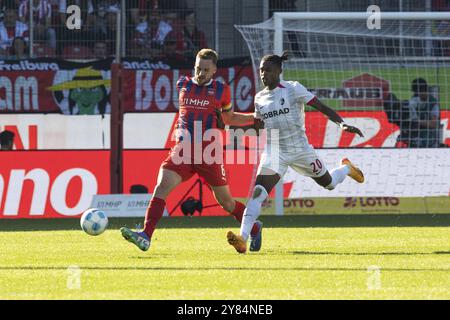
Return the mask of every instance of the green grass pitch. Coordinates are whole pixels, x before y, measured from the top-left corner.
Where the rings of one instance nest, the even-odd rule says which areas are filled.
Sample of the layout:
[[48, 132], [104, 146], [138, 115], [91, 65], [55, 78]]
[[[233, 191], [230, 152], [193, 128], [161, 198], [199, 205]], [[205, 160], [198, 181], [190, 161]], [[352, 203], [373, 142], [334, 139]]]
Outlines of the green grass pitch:
[[[134, 226], [139, 220], [112, 219], [109, 229], [102, 235], [95, 237], [84, 234], [78, 227], [78, 221], [74, 219], [26, 221], [0, 220], [0, 299], [238, 299], [450, 299], [450, 215], [380, 216], [367, 217], [343, 216], [308, 216], [264, 217], [263, 247], [261, 252], [239, 255], [227, 244], [225, 235], [228, 230], [239, 231], [232, 217], [165, 218], [155, 233], [151, 249], [145, 253], [123, 240], [118, 229], [122, 225]], [[78, 279], [69, 266], [77, 266], [81, 273]]]

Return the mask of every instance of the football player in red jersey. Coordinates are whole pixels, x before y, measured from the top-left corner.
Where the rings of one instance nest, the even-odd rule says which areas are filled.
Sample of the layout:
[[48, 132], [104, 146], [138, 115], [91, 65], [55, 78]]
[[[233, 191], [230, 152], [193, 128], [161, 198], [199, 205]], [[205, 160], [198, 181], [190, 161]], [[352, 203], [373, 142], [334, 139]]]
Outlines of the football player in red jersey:
[[[125, 227], [120, 229], [123, 237], [145, 252], [149, 249], [152, 235], [158, 222], [163, 215], [167, 197], [173, 189], [196, 174], [203, 178], [210, 186], [217, 201], [223, 209], [230, 213], [240, 223], [242, 219], [245, 205], [233, 199], [230, 191], [222, 157], [220, 163], [202, 160], [203, 152], [197, 157], [199, 152], [195, 145], [198, 141], [197, 137], [201, 135], [200, 145], [202, 150], [212, 142], [204, 141], [204, 133], [211, 129], [217, 129], [216, 112], [222, 113], [225, 124], [239, 126], [250, 125], [255, 122], [253, 114], [236, 113], [232, 110], [230, 89], [228, 85], [212, 79], [217, 70], [218, 55], [213, 49], [202, 49], [197, 53], [194, 69], [195, 77], [182, 76], [177, 83], [177, 87], [179, 94], [179, 117], [176, 127], [176, 143], [170, 152], [168, 157], [161, 165], [155, 189], [146, 213], [144, 230], [140, 232], [135, 232]], [[257, 220], [252, 229], [251, 235], [261, 237], [262, 223]], [[214, 140], [212, 143], [220, 144], [218, 149], [223, 150], [222, 142]]]

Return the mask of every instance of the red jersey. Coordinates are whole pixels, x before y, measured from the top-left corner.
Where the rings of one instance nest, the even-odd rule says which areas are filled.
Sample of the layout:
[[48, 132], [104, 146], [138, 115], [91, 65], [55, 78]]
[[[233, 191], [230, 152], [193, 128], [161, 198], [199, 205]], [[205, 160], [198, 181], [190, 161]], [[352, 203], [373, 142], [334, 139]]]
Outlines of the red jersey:
[[231, 109], [231, 95], [229, 86], [219, 81], [213, 80], [202, 86], [198, 85], [193, 78], [186, 76], [182, 76], [177, 83], [177, 88], [179, 95], [179, 118], [176, 127], [177, 129], [186, 130], [190, 133], [192, 139], [194, 135], [194, 123], [201, 122], [202, 134], [209, 129], [217, 128], [216, 114], [215, 110], [226, 111]]
[[209, 154], [204, 155], [202, 150], [198, 150], [196, 146], [203, 148], [210, 143], [221, 143], [213, 138], [211, 142], [203, 140], [203, 134], [209, 129], [217, 128], [217, 119], [216, 110], [227, 111], [231, 109], [231, 98], [229, 86], [221, 82], [213, 80], [203, 86], [197, 85], [192, 77], [182, 76], [177, 83], [177, 87], [179, 94], [179, 117], [176, 126], [176, 130], [177, 142], [184, 141], [190, 135], [191, 149], [189, 155], [184, 154], [185, 146], [183, 143], [177, 143], [171, 150], [167, 159], [162, 163], [161, 168], [176, 172], [184, 181], [188, 180], [196, 173], [201, 177], [205, 179], [210, 186], [223, 186], [228, 184], [227, 176], [222, 157], [216, 162], [215, 155], [211, 154], [213, 162], [209, 162], [204, 156], [208, 157]]

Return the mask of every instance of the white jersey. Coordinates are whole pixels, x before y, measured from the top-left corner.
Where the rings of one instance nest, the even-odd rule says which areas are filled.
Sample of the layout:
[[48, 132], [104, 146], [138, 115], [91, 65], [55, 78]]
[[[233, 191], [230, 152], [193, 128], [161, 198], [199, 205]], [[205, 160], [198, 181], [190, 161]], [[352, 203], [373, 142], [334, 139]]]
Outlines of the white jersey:
[[[310, 148], [305, 130], [305, 122], [304, 105], [316, 97], [297, 81], [282, 81], [274, 90], [264, 89], [256, 94], [255, 99], [255, 117], [264, 121], [264, 126], [267, 131], [267, 146], [277, 144], [280, 152], [289, 154], [301, 152], [306, 148]], [[278, 141], [274, 140], [275, 135], [270, 131], [277, 129], [279, 137]]]

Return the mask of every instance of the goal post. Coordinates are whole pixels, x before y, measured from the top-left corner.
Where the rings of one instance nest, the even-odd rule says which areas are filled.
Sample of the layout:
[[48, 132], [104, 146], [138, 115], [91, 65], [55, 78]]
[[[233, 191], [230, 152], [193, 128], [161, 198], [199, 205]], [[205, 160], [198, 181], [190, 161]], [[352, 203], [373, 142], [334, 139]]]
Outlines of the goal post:
[[[406, 151], [405, 160], [400, 166], [409, 166], [414, 173], [424, 171], [422, 157], [435, 157], [434, 153], [444, 154], [443, 160], [448, 156], [448, 151], [432, 149], [446, 144], [450, 138], [449, 122], [450, 98], [450, 12], [381, 12], [377, 17], [379, 24], [374, 28], [369, 27], [368, 21], [375, 16], [373, 12], [275, 12], [269, 20], [256, 24], [235, 26], [242, 35], [248, 46], [252, 60], [257, 88], [261, 89], [258, 69], [262, 57], [267, 54], [280, 54], [285, 50], [290, 51], [290, 58], [283, 66], [283, 79], [299, 81], [328, 105], [338, 111], [347, 123], [361, 128], [366, 137], [350, 137], [342, 133], [338, 127], [323, 118], [319, 113], [307, 108], [306, 129], [310, 141], [318, 150], [319, 155], [338, 154], [333, 149], [354, 148], [366, 148], [361, 154], [370, 154], [370, 148], [384, 148], [384, 157], [398, 158], [394, 147], [425, 148]], [[409, 189], [410, 184], [417, 189], [422, 197], [448, 195], [448, 189], [437, 171], [434, 180], [425, 183], [420, 175], [406, 179], [400, 176], [393, 182], [395, 186], [390, 192], [391, 196], [408, 197], [414, 194]], [[413, 114], [411, 106], [422, 85], [422, 80], [426, 81], [427, 92], [439, 107], [439, 128], [422, 130], [417, 121], [422, 115]], [[365, 166], [369, 181], [364, 185], [365, 193], [356, 189], [340, 193], [349, 196], [374, 196], [387, 193], [381, 189], [382, 181], [378, 181], [378, 189], [373, 183], [374, 178], [388, 180], [370, 166], [370, 155]], [[283, 214], [283, 182], [276, 186], [275, 214]], [[331, 197], [339, 193], [323, 191], [308, 187], [304, 194], [319, 197]], [[448, 169], [449, 164], [437, 163], [441, 169]], [[348, 182], [338, 188], [345, 190]], [[307, 185], [314, 183], [306, 180]], [[288, 180], [293, 177], [288, 173]], [[327, 164], [328, 169], [334, 168]]]
[[[361, 20], [366, 21], [373, 16], [373, 12], [309, 12], [305, 13], [299, 12], [276, 12], [273, 14], [274, 24], [274, 54], [281, 54], [283, 51], [283, 34], [284, 30], [283, 27], [284, 21], [291, 20], [296, 20], [309, 21], [313, 20], [330, 21], [330, 20], [337, 21], [348, 21]], [[380, 12], [379, 21], [380, 19], [381, 24], [383, 20], [394, 21], [407, 21], [450, 20], [450, 12]]]

